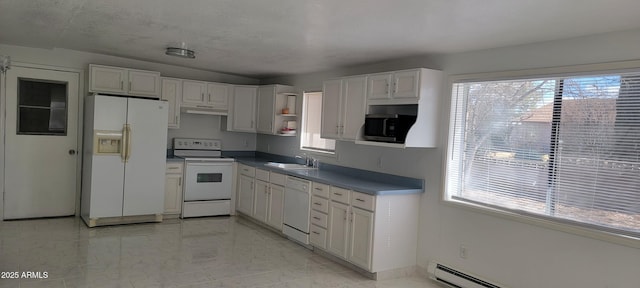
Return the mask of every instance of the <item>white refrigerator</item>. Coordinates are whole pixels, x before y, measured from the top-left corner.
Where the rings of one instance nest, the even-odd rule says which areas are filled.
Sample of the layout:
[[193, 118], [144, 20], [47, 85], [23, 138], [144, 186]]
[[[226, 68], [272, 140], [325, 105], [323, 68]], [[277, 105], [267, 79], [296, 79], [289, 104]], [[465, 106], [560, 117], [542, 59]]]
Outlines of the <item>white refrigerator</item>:
[[101, 95], [92, 95], [85, 98], [84, 142], [81, 209], [81, 216], [89, 227], [114, 224], [138, 222], [161, 221], [164, 207], [164, 184], [165, 180], [168, 104], [164, 101]]

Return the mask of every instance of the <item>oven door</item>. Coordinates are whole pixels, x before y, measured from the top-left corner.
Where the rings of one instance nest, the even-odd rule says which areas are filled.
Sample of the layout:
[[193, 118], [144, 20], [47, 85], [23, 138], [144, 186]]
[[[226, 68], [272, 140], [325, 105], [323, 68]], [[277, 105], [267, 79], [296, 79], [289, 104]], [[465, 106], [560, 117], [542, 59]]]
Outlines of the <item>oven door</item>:
[[232, 190], [233, 168], [232, 163], [198, 162], [186, 162], [185, 182], [184, 201], [220, 200], [226, 200], [231, 199]]

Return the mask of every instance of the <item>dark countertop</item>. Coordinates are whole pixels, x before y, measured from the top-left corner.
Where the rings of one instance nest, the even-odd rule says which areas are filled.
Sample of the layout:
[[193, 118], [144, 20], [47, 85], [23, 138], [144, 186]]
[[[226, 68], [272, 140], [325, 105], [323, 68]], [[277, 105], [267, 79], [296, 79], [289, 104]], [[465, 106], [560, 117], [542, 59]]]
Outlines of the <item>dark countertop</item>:
[[324, 164], [321, 164], [321, 169], [285, 169], [264, 165], [271, 161], [267, 158], [257, 157], [236, 157], [236, 161], [243, 164], [261, 169], [297, 177], [313, 181], [373, 195], [387, 195], [418, 194], [424, 192], [423, 187], [423, 180], [369, 171]]

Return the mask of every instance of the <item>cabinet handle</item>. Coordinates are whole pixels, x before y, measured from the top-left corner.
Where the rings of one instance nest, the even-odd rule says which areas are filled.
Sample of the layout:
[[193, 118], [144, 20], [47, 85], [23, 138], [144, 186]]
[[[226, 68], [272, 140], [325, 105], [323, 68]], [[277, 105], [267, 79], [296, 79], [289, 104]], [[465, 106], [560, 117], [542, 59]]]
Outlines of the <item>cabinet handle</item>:
[[322, 191], [323, 189], [319, 187], [314, 188], [315, 190]]
[[131, 86], [132, 82], [130, 80], [129, 82], [129, 86], [128, 87], [130, 91], [132, 86], [132, 84]]
[[365, 202], [365, 200], [357, 198], [355, 199], [356, 201]]
[[179, 178], [179, 186], [182, 186], [182, 178]]
[[177, 125], [178, 121], [178, 116], [175, 116], [175, 122]]
[[208, 102], [211, 102], [211, 95], [209, 92], [208, 97]]
[[321, 203], [315, 202], [312, 204], [316, 205], [321, 206]]
[[123, 86], [123, 82], [125, 81], [121, 81], [121, 85], [120, 89], [123, 90], [124, 89]]
[[345, 209], [344, 214], [344, 219], [346, 222], [347, 218], [347, 212]]
[[318, 217], [314, 216], [313, 219], [320, 220], [322, 220]]
[[335, 192], [334, 191], [334, 195], [340, 196], [344, 195], [343, 194]]
[[385, 93], [389, 93], [389, 83], [390, 82], [386, 81], [386, 86]]
[[352, 211], [350, 214], [350, 222], [353, 222], [354, 214]]
[[179, 169], [179, 167], [170, 167], [167, 169], [174, 170]]
[[312, 231], [313, 234], [319, 235], [320, 233], [316, 231]]

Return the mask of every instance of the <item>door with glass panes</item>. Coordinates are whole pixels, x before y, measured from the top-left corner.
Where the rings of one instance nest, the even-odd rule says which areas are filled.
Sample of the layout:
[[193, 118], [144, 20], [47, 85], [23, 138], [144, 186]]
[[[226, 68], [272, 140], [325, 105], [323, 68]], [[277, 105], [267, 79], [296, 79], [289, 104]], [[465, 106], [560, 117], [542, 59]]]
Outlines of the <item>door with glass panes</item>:
[[77, 128], [79, 86], [79, 73], [13, 66], [6, 73], [5, 93], [6, 97], [5, 148], [5, 172], [4, 219], [15, 219], [75, 215], [78, 153]]

